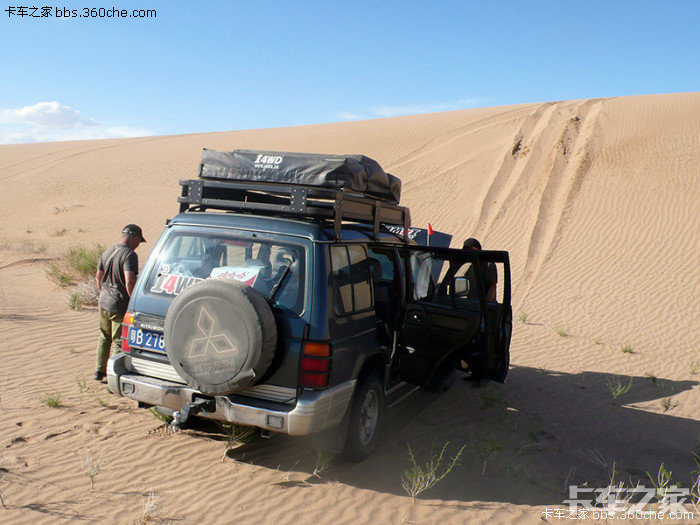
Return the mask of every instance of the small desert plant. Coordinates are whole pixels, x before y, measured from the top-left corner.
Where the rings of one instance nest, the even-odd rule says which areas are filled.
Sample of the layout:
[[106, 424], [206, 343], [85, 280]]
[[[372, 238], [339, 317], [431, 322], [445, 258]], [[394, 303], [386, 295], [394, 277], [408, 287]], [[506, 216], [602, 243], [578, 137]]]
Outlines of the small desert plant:
[[61, 229], [57, 229], [53, 231], [51, 235], [56, 237], [60, 237], [66, 234], [68, 230], [66, 229], [68, 228], [63, 228]]
[[496, 440], [495, 435], [491, 432], [491, 437], [487, 439], [483, 439], [474, 447], [479, 457], [483, 464], [482, 469], [482, 476], [484, 476], [487, 463], [493, 460], [503, 448], [501, 444]]
[[100, 407], [104, 407], [108, 406], [107, 404], [98, 393], [93, 396], [94, 399]]
[[31, 255], [35, 255], [45, 253], [47, 249], [45, 245], [39, 244], [34, 243], [33, 241], [26, 240], [21, 243], [20, 249], [23, 253]]
[[65, 287], [71, 285], [74, 281], [72, 277], [66, 273], [67, 272], [54, 263], [51, 263], [48, 267], [46, 271], [46, 276], [60, 286]]
[[602, 343], [602, 342], [599, 338], [595, 338], [597, 339], [594, 339], [594, 343], [597, 345], [601, 345]]
[[646, 374], [645, 372], [645, 377], [649, 379], [652, 383], [657, 384], [658, 380], [658, 379], [653, 373], [649, 372], [647, 372]]
[[622, 353], [633, 354], [635, 353], [630, 345], [626, 345], [621, 348]]
[[315, 465], [314, 470], [311, 474], [321, 479], [321, 474], [328, 470], [334, 460], [336, 455], [333, 453], [321, 450], [317, 450], [315, 457]]
[[81, 394], [87, 390], [87, 382], [85, 377], [84, 374], [79, 378], [76, 374], [75, 378], [79, 389], [79, 391]]
[[614, 376], [606, 379], [606, 384], [614, 399], [615, 399], [628, 392], [632, 386], [633, 378], [630, 377], [629, 383], [626, 385], [623, 384], [619, 376]]
[[667, 499], [667, 494], [680, 486], [680, 483], [671, 483], [672, 479], [672, 472], [665, 468], [664, 464], [662, 462], [656, 475], [657, 476], [652, 476], [647, 470], [647, 475], [655, 489], [655, 495], [658, 502], [665, 503]]
[[[608, 472], [610, 465], [608, 461], [598, 449], [595, 447], [587, 452], [583, 452], [580, 448], [579, 451], [583, 456], [583, 457], [601, 467], [604, 471]], [[613, 462], [611, 470], [614, 472], [615, 468], [615, 462]]]
[[411, 462], [411, 466], [404, 471], [402, 478], [402, 485], [404, 489], [412, 498], [414, 504], [417, 495], [434, 486], [447, 476], [453, 469], [456, 465], [466, 446], [462, 446], [456, 455], [443, 463], [445, 456], [445, 452], [450, 442], [446, 442], [442, 447], [439, 454], [435, 453], [434, 444], [431, 447], [429, 459], [422, 465], [419, 464], [409, 444], [407, 444], [409, 454]]
[[256, 427], [247, 426], [234, 423], [225, 422], [227, 423], [221, 423], [220, 425], [226, 436], [226, 447], [222, 457], [222, 462], [224, 461], [229, 450], [235, 447], [236, 445], [246, 443], [252, 440], [257, 430]]
[[697, 511], [697, 508], [700, 503], [700, 474], [697, 474], [695, 478], [692, 482], [690, 490], [691, 503]]
[[498, 408], [505, 404], [502, 392], [498, 388], [491, 384], [485, 388], [481, 389], [480, 397], [481, 401], [480, 409], [483, 411], [493, 408]]
[[596, 502], [603, 504], [612, 512], [623, 511], [627, 509], [631, 500], [637, 495], [641, 488], [640, 483], [633, 487], [627, 488], [623, 482], [615, 482], [615, 475], [617, 474], [614, 462], [608, 485], [601, 490], [596, 498]]
[[569, 492], [570, 482], [574, 479], [576, 472], [577, 468], [574, 464], [569, 470], [565, 479], [564, 486], [564, 494], [568, 494]]
[[670, 410], [679, 406], [679, 402], [672, 400], [674, 399], [670, 396], [662, 398], [661, 398], [659, 402], [664, 414]]
[[153, 417], [164, 423], [169, 424], [172, 422], [173, 418], [171, 415], [169, 415], [162, 413], [155, 408], [156, 407], [152, 407], [148, 409], [150, 410], [149, 411], [153, 416]]
[[522, 324], [526, 324], [527, 322], [528, 314], [525, 312], [521, 312], [518, 318], [519, 320]]
[[561, 337], [567, 337], [568, 335], [568, 334], [565, 329], [561, 328], [560, 328], [555, 332]]
[[691, 454], [696, 465], [697, 469], [692, 472], [691, 475], [695, 475], [695, 479], [691, 478], [691, 482], [690, 491], [691, 502], [696, 510], [699, 503], [700, 505], [700, 454], [691, 451]]
[[53, 393], [47, 393], [43, 394], [40, 398], [40, 402], [45, 405], [49, 407], [55, 408], [61, 406], [61, 392], [55, 392]]
[[697, 375], [700, 370], [700, 361], [697, 361], [693, 360], [691, 362], [689, 371], [690, 375]]
[[142, 498], [143, 501], [142, 514], [139, 519], [139, 523], [144, 524], [158, 519], [160, 514], [165, 508], [164, 506], [160, 507], [158, 505], [160, 497], [156, 496], [154, 491], [150, 491], [147, 498]]
[[89, 452], [87, 452], [85, 460], [82, 465], [82, 470], [85, 475], [90, 479], [90, 491], [92, 492], [94, 489], [94, 479], [100, 472], [104, 464], [104, 461], [101, 455], [99, 459], [95, 460], [92, 458]]
[[82, 309], [83, 304], [81, 300], [80, 296], [78, 292], [73, 292], [66, 296], [69, 307], [74, 310], [78, 310]]
[[521, 455], [526, 450], [530, 448], [537, 448], [544, 444], [547, 434], [541, 430], [541, 423], [538, 417], [534, 416], [526, 419], [523, 426], [523, 430], [529, 441], [519, 449], [517, 455]]

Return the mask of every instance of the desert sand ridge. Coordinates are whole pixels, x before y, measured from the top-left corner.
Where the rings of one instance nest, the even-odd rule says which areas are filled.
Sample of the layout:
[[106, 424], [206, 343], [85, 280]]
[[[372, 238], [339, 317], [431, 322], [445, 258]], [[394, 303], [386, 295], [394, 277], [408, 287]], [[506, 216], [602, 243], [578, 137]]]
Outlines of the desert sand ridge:
[[[642, 480], [663, 463], [685, 487], [695, 468], [690, 451], [700, 452], [700, 124], [700, 92], [540, 103], [300, 127], [123, 139], [0, 146], [0, 421], [0, 492], [9, 508], [0, 510], [0, 521], [11, 523], [50, 523], [89, 520], [124, 523], [139, 520], [149, 490], [160, 496], [161, 518], [203, 523], [388, 523], [541, 522], [542, 511], [565, 500], [565, 482], [605, 486], [614, 461], [619, 481]], [[64, 291], [45, 277], [46, 265], [71, 245], [113, 244], [124, 223], [139, 222], [149, 242], [137, 251], [143, 264], [166, 220], [177, 212], [178, 179], [195, 177], [202, 147], [224, 150], [240, 148], [369, 155], [403, 182], [402, 204], [411, 207], [413, 224], [453, 233], [455, 248], [465, 237], [478, 236], [485, 248], [509, 250], [512, 268], [514, 325], [509, 381], [485, 390], [460, 381], [440, 397], [423, 391], [391, 410], [384, 442], [372, 459], [356, 466], [337, 460], [320, 480], [312, 475], [314, 463], [308, 439], [281, 436], [242, 447], [222, 462], [224, 444], [211, 433], [193, 430], [173, 436], [146, 411], [92, 383], [97, 325], [95, 309], [69, 310]], [[407, 442], [420, 457], [448, 440], [450, 454], [468, 443], [461, 465], [413, 505], [401, 488], [401, 474], [408, 465]], [[80, 467], [87, 452], [105, 461], [92, 493]], [[607, 384], [618, 378], [630, 391], [613, 400]], [[49, 408], [39, 398], [54, 391], [62, 394], [61, 408]], [[484, 467], [484, 449], [490, 443], [499, 449]]]

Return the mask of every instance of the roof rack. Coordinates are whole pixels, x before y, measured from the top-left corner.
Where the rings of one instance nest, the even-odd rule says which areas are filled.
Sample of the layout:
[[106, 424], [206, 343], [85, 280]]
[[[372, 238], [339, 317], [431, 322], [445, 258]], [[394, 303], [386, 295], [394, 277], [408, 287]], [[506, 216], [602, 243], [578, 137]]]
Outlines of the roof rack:
[[410, 209], [361, 194], [326, 188], [293, 184], [241, 181], [216, 181], [204, 179], [178, 181], [182, 188], [182, 195], [177, 199], [180, 204], [180, 212], [214, 209], [242, 212], [251, 212], [264, 215], [281, 215], [317, 218], [333, 221], [334, 235], [337, 240], [341, 240], [342, 222], [352, 222], [373, 225], [374, 240], [379, 240], [380, 224], [403, 226], [404, 240], [408, 242], [408, 230], [410, 226]]

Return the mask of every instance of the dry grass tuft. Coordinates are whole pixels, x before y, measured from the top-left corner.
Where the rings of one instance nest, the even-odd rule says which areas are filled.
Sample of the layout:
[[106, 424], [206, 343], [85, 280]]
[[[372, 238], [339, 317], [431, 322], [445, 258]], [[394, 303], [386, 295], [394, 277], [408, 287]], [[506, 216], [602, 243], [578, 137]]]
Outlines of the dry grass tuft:
[[165, 506], [159, 506], [160, 497], [156, 496], [154, 491], [150, 491], [148, 496], [146, 498], [142, 498], [143, 501], [142, 514], [139, 519], [139, 523], [143, 524], [151, 522], [159, 519], [161, 513], [165, 510]]
[[100, 472], [104, 464], [104, 461], [101, 455], [96, 461], [92, 458], [89, 452], [87, 452], [85, 460], [82, 465], [82, 470], [85, 475], [90, 479], [90, 491], [93, 492], [94, 490], [94, 479]]

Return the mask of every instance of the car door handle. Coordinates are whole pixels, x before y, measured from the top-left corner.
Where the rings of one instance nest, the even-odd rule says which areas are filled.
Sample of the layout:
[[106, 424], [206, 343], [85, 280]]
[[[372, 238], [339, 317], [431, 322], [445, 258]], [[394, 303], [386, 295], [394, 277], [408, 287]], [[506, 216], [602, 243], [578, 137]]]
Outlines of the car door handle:
[[423, 322], [423, 317], [421, 314], [413, 312], [411, 315], [412, 320], [419, 323]]

